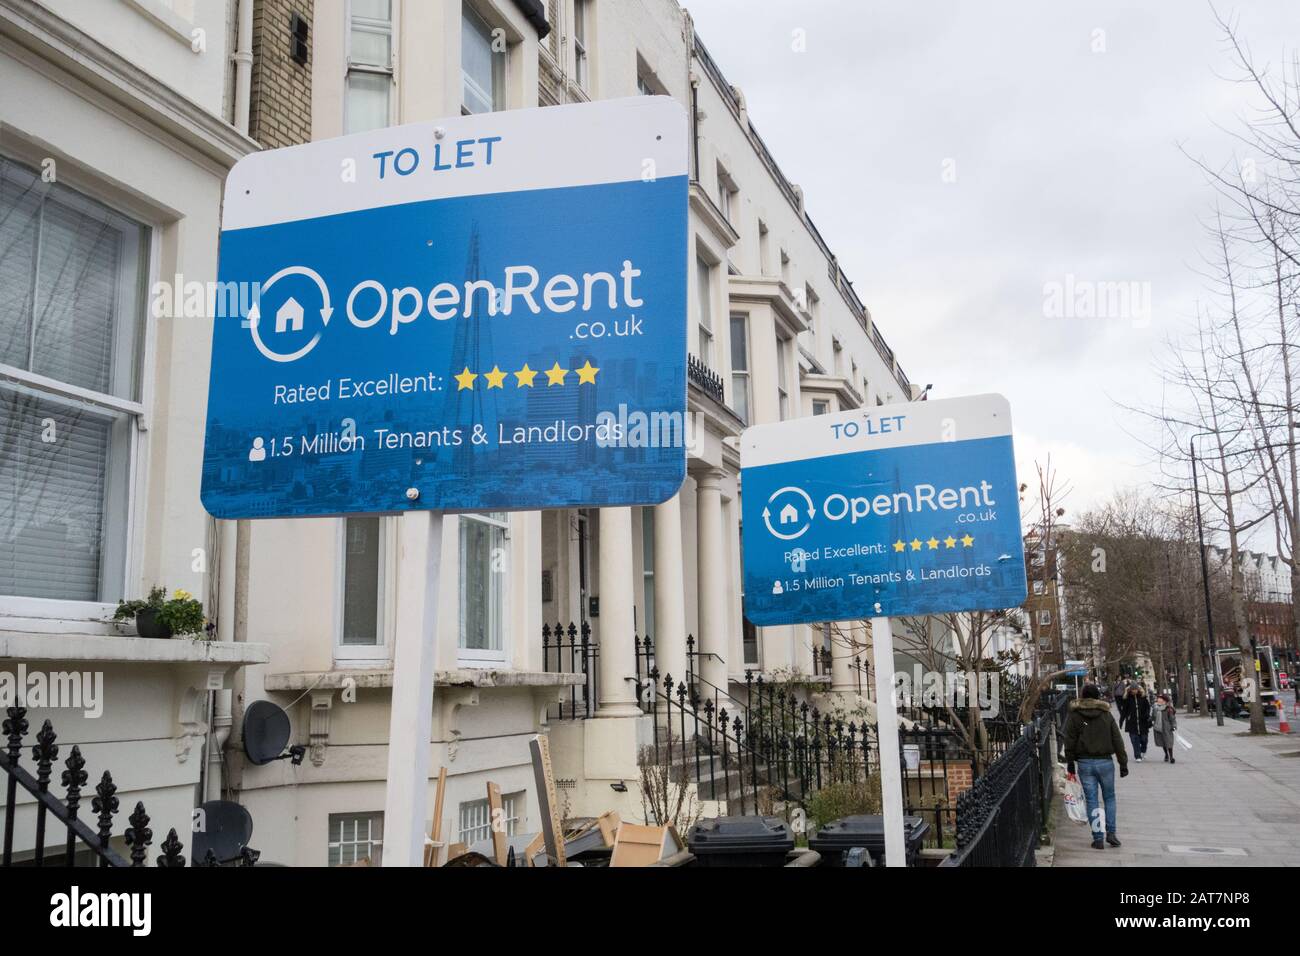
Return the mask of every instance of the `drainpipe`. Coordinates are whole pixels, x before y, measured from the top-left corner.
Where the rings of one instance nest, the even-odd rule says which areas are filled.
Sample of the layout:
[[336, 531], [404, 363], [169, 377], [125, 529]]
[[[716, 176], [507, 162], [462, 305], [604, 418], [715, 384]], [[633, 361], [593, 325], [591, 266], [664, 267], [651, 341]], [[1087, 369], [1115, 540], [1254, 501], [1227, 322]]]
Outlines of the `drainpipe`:
[[[248, 521], [217, 521], [218, 546], [217, 551], [217, 639], [226, 642], [247, 640], [248, 546]], [[204, 801], [220, 799], [224, 781], [223, 754], [234, 724], [232, 706], [234, 690], [222, 690], [209, 694], [209, 734], [205, 744], [205, 768], [202, 797]], [[236, 46], [233, 58], [235, 73], [235, 94], [233, 124], [241, 133], [248, 134], [250, 126], [250, 112], [254, 0], [237, 0], [237, 27]], [[242, 672], [234, 677], [236, 687], [242, 686]]]
[[250, 103], [253, 34], [253, 14], [254, 0], [237, 0], [237, 30], [236, 47], [233, 57], [235, 68], [235, 98], [233, 124], [240, 132], [248, 134], [250, 122]]

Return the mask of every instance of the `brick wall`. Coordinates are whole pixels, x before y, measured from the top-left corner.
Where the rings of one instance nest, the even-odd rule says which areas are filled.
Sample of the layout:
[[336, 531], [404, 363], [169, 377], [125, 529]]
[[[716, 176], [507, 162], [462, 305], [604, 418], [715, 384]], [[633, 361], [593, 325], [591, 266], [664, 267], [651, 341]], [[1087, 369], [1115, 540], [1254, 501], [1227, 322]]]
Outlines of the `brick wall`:
[[963, 762], [950, 762], [947, 766], [947, 793], [948, 805], [951, 809], [956, 807], [957, 797], [971, 787], [973, 783], [973, 772], [971, 764]]
[[266, 149], [303, 143], [311, 140], [311, 102], [312, 34], [308, 34], [308, 61], [302, 66], [291, 58], [290, 14], [296, 13], [312, 24], [314, 0], [261, 0], [255, 6], [253, 32], [253, 62], [250, 101], [250, 135]]

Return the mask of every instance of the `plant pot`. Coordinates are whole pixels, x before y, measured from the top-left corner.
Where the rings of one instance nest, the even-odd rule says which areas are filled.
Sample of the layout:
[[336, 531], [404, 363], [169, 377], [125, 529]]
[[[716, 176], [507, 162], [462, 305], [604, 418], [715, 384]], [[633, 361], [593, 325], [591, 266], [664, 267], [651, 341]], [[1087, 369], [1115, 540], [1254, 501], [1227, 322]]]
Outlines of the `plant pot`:
[[157, 612], [152, 608], [139, 611], [135, 617], [138, 635], [145, 638], [162, 639], [167, 639], [173, 636], [171, 628], [157, 620]]

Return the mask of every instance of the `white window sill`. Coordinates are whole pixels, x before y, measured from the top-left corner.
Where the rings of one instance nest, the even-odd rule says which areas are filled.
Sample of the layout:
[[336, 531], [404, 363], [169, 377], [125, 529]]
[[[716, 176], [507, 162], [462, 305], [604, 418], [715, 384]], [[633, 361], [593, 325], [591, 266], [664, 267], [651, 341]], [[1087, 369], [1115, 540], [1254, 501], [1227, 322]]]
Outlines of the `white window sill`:
[[163, 664], [208, 663], [244, 665], [269, 663], [271, 645], [263, 643], [210, 642], [186, 638], [152, 639], [130, 636], [110, 636], [92, 633], [52, 633], [5, 629], [0, 626], [0, 660], [37, 661], [82, 661], [159, 663]]
[[[581, 673], [543, 672], [501, 669], [459, 668], [435, 672], [435, 685], [439, 687], [507, 688], [516, 687], [564, 687], [581, 685], [585, 679]], [[393, 671], [392, 666], [383, 668], [345, 668], [324, 672], [291, 672], [265, 674], [264, 687], [266, 691], [300, 692], [312, 689], [339, 689], [345, 686], [366, 689], [391, 688], [393, 684]]]

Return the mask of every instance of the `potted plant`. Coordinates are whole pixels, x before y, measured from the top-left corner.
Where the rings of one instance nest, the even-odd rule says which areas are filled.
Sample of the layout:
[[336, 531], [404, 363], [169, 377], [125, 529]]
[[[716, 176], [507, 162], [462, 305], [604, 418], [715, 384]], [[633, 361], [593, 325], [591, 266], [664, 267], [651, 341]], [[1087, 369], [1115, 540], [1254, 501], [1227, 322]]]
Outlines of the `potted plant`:
[[206, 622], [201, 603], [184, 590], [177, 589], [169, 600], [165, 587], [152, 587], [146, 600], [120, 601], [114, 615], [114, 621], [135, 619], [138, 636], [159, 639], [203, 633]]

